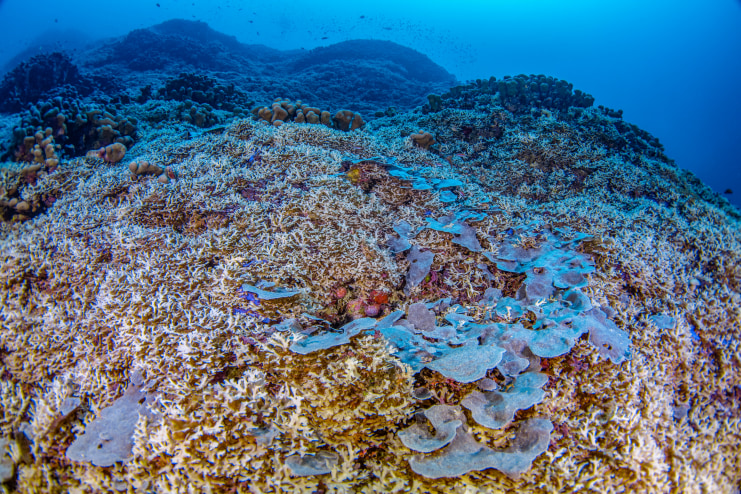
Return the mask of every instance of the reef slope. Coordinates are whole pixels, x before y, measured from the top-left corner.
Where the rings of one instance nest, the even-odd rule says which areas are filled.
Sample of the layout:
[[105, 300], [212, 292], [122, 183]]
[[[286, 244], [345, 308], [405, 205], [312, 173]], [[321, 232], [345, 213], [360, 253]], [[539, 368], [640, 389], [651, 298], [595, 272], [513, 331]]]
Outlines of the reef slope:
[[738, 212], [665, 156], [659, 142], [606, 108], [588, 108], [591, 98], [545, 76], [519, 76], [456, 87], [419, 110], [381, 117], [350, 131], [297, 121], [298, 105], [283, 99], [257, 116], [205, 128], [171, 115], [148, 121], [144, 104], [118, 102], [117, 115], [139, 116], [135, 143], [123, 156], [113, 148], [71, 159], [56, 157], [53, 131], [26, 136], [27, 154], [3, 165], [0, 177], [0, 480], [5, 491], [30, 492], [621, 492], [733, 492], [739, 484], [741, 437], [741, 244]]

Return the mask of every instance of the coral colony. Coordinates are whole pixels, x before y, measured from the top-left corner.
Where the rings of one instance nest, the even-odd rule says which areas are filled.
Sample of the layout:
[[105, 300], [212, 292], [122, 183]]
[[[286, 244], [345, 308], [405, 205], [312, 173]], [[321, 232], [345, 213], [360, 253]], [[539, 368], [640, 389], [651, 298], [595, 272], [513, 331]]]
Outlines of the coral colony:
[[[372, 114], [280, 97], [243, 114], [244, 96], [232, 86], [214, 86], [195, 73], [165, 83], [156, 98], [95, 106], [65, 93], [46, 100], [14, 91], [19, 118], [0, 178], [0, 479], [4, 492], [261, 492], [733, 492], [741, 474], [741, 232], [738, 212], [666, 157], [658, 141], [563, 81], [541, 75], [482, 80], [432, 96], [416, 109]], [[72, 64], [59, 55], [54, 64]]]

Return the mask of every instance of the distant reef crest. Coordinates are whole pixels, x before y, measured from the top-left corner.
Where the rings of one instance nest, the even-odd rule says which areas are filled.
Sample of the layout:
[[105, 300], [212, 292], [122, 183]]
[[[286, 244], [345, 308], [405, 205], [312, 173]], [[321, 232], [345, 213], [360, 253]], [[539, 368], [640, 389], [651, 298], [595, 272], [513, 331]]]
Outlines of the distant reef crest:
[[[427, 94], [444, 92], [457, 82], [455, 77], [424, 54], [389, 41], [369, 40], [352, 40], [310, 50], [277, 50], [261, 45], [243, 44], [234, 37], [217, 32], [203, 22], [175, 19], [147, 28], [134, 30], [123, 36], [100, 41], [74, 53], [39, 54], [12, 68], [0, 81], [0, 112], [17, 112], [42, 99], [58, 95], [60, 85], [67, 84], [66, 93], [77, 91], [76, 96], [87, 96], [97, 90], [99, 98], [125, 96], [134, 99], [165, 86], [167, 80], [184, 73], [210, 77], [231, 85], [257, 102], [282, 96], [306, 100], [321, 106], [349, 107], [366, 114], [391, 107], [406, 110], [423, 104]], [[116, 73], [115, 79], [110, 76], [112, 70]]]

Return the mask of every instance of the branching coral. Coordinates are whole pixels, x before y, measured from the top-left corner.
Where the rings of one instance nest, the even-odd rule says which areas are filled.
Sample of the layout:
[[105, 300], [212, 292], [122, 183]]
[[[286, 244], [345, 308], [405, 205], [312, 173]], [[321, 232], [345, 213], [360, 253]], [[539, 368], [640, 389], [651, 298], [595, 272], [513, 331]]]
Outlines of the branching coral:
[[[399, 126], [366, 125], [366, 131], [341, 133], [317, 124], [272, 126], [249, 120], [182, 140], [173, 129], [160, 129], [130, 151], [117, 167], [89, 157], [61, 163], [53, 173], [21, 172], [26, 165], [8, 165], [1, 176], [2, 199], [44, 204], [21, 223], [13, 210], [0, 221], [0, 400], [0, 437], [12, 451], [14, 487], [21, 492], [148, 490], [163, 492], [211, 491], [462, 492], [469, 490], [536, 492], [540, 490], [724, 491], [739, 481], [739, 377], [738, 221], [685, 175], [640, 148], [606, 148], [598, 135], [615, 118], [589, 109], [577, 120], [560, 112], [525, 119], [498, 106], [484, 112], [444, 109], [431, 115], [407, 115]], [[152, 406], [158, 417], [135, 420], [130, 461], [102, 468], [64, 455], [105, 410], [123, 397], [135, 371], [159, 398]], [[500, 424], [514, 418], [516, 425], [491, 430], [461, 407], [454, 439], [410, 465], [413, 453], [400, 439], [421, 410], [462, 404]], [[304, 355], [291, 351], [292, 344], [335, 334], [359, 315], [376, 303], [373, 324], [333, 346]], [[527, 453], [516, 467], [442, 470], [445, 459], [466, 458], [474, 448], [490, 460], [508, 450]], [[473, 373], [467, 362], [469, 347], [443, 341], [477, 333], [468, 344], [503, 346]], [[405, 293], [412, 246], [435, 255], [418, 284]], [[411, 145], [409, 134], [419, 128], [435, 128], [442, 159]], [[177, 166], [178, 178], [165, 184], [140, 172], [143, 161], [160, 169]], [[596, 319], [608, 341], [589, 341], [580, 318]], [[559, 166], [534, 167], [518, 153], [526, 148]], [[438, 364], [443, 344], [463, 355], [449, 366]], [[527, 371], [548, 376], [528, 387], [520, 381]], [[518, 396], [519, 406], [497, 408], [498, 399]], [[456, 382], [452, 373], [459, 367], [476, 382]], [[621, 342], [614, 334], [630, 335], [630, 361]], [[259, 297], [280, 288], [291, 291], [291, 297]]]

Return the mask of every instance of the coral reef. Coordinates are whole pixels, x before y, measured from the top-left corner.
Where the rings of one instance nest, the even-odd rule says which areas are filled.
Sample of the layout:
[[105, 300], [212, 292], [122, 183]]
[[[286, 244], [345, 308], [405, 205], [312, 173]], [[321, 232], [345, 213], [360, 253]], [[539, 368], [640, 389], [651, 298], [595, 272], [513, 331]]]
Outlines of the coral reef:
[[[0, 166], [0, 483], [5, 491], [32, 492], [620, 492], [733, 492], [741, 480], [741, 219], [737, 211], [664, 156], [658, 142], [610, 109], [588, 107], [589, 98], [557, 80], [537, 77], [473, 84], [456, 96], [440, 96], [438, 111], [398, 113], [365, 123], [361, 132], [335, 129], [330, 112], [283, 99], [229, 125], [205, 129], [178, 121], [177, 113], [211, 103], [153, 100], [121, 107], [120, 115], [136, 115], [138, 143], [114, 161], [115, 141], [91, 147], [96, 155], [66, 159], [52, 125], [22, 136], [19, 160]], [[434, 135], [435, 145], [422, 149], [410, 135]], [[352, 129], [357, 115], [336, 114], [340, 127]]]
[[90, 84], [85, 82], [78, 68], [66, 53], [53, 52], [48, 54], [38, 55], [20, 64], [5, 75], [0, 83], [0, 112], [15, 112], [20, 110], [42, 98], [50, 96], [52, 92], [66, 91], [75, 94], [86, 93], [90, 92]]
[[67, 158], [82, 156], [88, 152], [117, 142], [131, 148], [137, 137], [137, 119], [125, 115], [114, 106], [88, 105], [77, 99], [68, 100], [59, 96], [49, 100], [38, 102], [20, 114], [19, 123], [13, 128], [13, 139], [7, 157], [13, 157], [17, 160], [24, 160], [26, 154], [29, 150], [25, 140], [41, 131], [51, 129], [51, 134], [60, 148], [60, 153]]
[[[423, 112], [437, 112], [444, 108], [472, 109], [478, 106], [487, 106], [493, 98], [499, 104], [508, 110], [515, 113], [529, 112], [533, 109], [549, 109], [566, 110], [572, 107], [587, 108], [593, 105], [595, 98], [578, 90], [573, 90], [573, 84], [549, 76], [521, 74], [513, 77], [505, 76], [501, 81], [492, 76], [489, 80], [480, 79], [465, 85], [455, 86], [441, 96], [435, 95], [428, 95], [429, 102], [423, 108]], [[622, 111], [613, 116], [622, 117]]]
[[214, 108], [227, 110], [236, 113], [247, 113], [254, 104], [244, 93], [235, 88], [234, 84], [227, 85], [220, 84], [216, 79], [196, 73], [181, 73], [179, 76], [167, 79], [164, 86], [159, 92], [159, 96], [165, 99], [181, 101], [189, 101], [200, 104], [207, 104]]
[[363, 127], [365, 123], [361, 115], [350, 110], [338, 110], [333, 117], [329, 111], [310, 106], [299, 101], [293, 102], [286, 99], [276, 98], [269, 109], [267, 106], [256, 107], [251, 111], [256, 120], [263, 120], [277, 127], [288, 121], [297, 123], [320, 124], [346, 132], [352, 131]]
[[3, 178], [0, 184], [0, 215], [3, 219], [20, 220], [27, 219], [40, 212], [46, 207], [54, 203], [55, 197], [49, 194], [36, 194], [34, 188], [38, 180], [45, 180], [47, 176], [55, 171], [60, 162], [57, 152], [59, 146], [55, 144], [52, 129], [48, 127], [45, 132], [39, 131], [33, 135], [25, 138], [22, 146], [23, 152], [18, 155], [19, 161], [6, 167], [0, 168]]
[[[391, 107], [401, 110], [410, 110], [425, 101], [424, 95], [447, 90], [455, 81], [455, 77], [423, 54], [393, 42], [374, 40], [349, 40], [309, 50], [277, 50], [261, 45], [245, 45], [236, 39], [213, 30], [206, 23], [183, 20], [171, 20], [148, 28], [135, 30], [124, 36], [108, 40], [76, 55], [76, 61], [82, 74], [100, 85], [106, 83], [112, 70], [117, 74], [115, 89], [132, 98], [143, 91], [142, 103], [148, 96], [164, 97], [181, 101], [190, 87], [204, 94], [188, 98], [198, 103], [207, 103], [216, 109], [252, 108], [245, 100], [269, 101], [278, 94], [306, 101], [323, 108], [349, 108], [368, 117]], [[219, 91], [232, 95], [219, 107]], [[210, 88], [202, 84], [210, 79], [223, 81]]]

